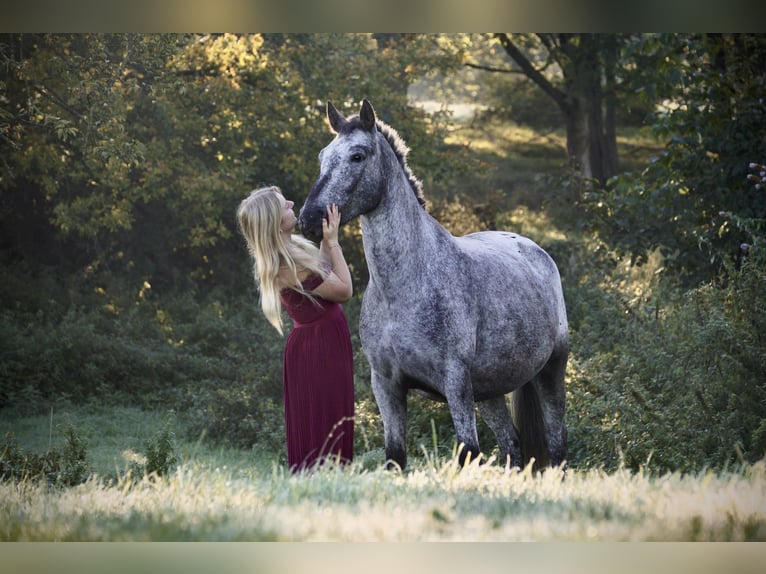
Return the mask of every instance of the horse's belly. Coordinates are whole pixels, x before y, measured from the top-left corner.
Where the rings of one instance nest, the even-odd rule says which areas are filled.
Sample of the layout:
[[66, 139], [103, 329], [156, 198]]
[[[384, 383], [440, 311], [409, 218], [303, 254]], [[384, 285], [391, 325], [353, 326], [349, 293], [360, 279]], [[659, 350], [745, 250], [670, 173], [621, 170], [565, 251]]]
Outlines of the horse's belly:
[[[450, 301], [431, 296], [414, 303], [394, 308], [385, 307], [368, 286], [360, 319], [360, 333], [363, 349], [373, 369], [386, 378], [399, 379], [406, 387], [446, 396], [446, 371], [458, 362], [468, 367], [470, 382], [477, 400], [510, 393], [532, 379], [545, 365], [557, 344], [560, 328], [557, 310], [547, 297], [530, 287], [524, 288], [517, 284], [515, 288], [516, 298], [488, 297], [482, 292], [472, 301], [480, 316], [477, 323], [470, 315], [457, 315], [447, 306]], [[531, 310], [518, 304], [518, 298], [531, 305]]]
[[442, 353], [434, 353], [433, 341], [417, 340], [407, 336], [393, 324], [389, 328], [381, 326], [374, 337], [369, 334], [365, 350], [371, 366], [386, 377], [401, 377], [402, 383], [409, 389], [421, 392], [436, 400], [442, 400], [446, 392], [445, 368], [450, 359], [458, 359], [469, 366], [470, 379], [475, 400], [482, 400], [512, 392], [533, 378], [542, 368], [552, 352], [552, 345], [543, 344], [531, 354], [520, 355], [509, 352], [507, 347], [494, 349], [487, 357], [472, 356], [455, 348], [448, 358]]
[[532, 379], [542, 368], [543, 365], [531, 367], [528, 365], [521, 366], [515, 365], [495, 365], [493, 369], [489, 369], [479, 372], [472, 373], [472, 381], [475, 400], [480, 401], [500, 395], [504, 395], [516, 390]]
[[471, 376], [476, 399], [512, 392], [535, 377], [546, 364], [554, 350], [555, 340], [554, 329], [533, 336], [528, 332], [524, 338], [515, 338], [507, 339], [501, 344], [496, 340], [477, 346], [476, 353], [471, 364]]

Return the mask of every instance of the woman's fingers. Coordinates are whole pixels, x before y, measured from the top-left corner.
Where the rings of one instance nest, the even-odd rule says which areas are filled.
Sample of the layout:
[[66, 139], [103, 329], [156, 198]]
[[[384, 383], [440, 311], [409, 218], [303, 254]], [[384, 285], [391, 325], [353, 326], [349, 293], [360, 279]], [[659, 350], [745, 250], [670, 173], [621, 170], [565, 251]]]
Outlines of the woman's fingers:
[[326, 212], [327, 216], [322, 219], [323, 231], [323, 235], [324, 239], [328, 240], [332, 240], [337, 233], [337, 222], [336, 211], [338, 210], [333, 210], [331, 206], [327, 204], [326, 208]]
[[334, 225], [338, 225], [340, 218], [338, 207], [336, 204], [326, 206], [327, 217], [328, 223]]

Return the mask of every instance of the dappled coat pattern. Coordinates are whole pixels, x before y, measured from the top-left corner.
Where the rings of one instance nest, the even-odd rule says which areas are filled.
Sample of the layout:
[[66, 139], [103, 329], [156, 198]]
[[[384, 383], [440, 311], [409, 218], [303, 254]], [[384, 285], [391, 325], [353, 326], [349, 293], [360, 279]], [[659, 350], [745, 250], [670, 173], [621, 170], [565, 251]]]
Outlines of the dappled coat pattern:
[[[406, 395], [411, 389], [448, 403], [463, 458], [479, 454], [474, 405], [495, 433], [502, 452], [512, 466], [521, 466], [533, 457], [557, 466], [565, 461], [566, 447], [564, 374], [568, 355], [568, 329], [565, 306], [558, 269], [547, 253], [529, 239], [510, 232], [482, 232], [456, 238], [426, 212], [420, 183], [406, 164], [407, 148], [394, 130], [377, 119], [372, 106], [365, 100], [358, 116], [346, 119], [328, 102], [328, 119], [337, 137], [319, 153], [320, 173], [300, 213], [301, 231], [310, 238], [320, 238], [323, 206], [333, 203], [339, 205], [342, 224], [360, 215], [370, 282], [365, 291], [359, 327], [362, 346], [371, 366], [372, 388], [383, 419], [387, 459], [403, 468], [406, 463]], [[510, 392], [514, 401], [514, 425], [504, 396]]]

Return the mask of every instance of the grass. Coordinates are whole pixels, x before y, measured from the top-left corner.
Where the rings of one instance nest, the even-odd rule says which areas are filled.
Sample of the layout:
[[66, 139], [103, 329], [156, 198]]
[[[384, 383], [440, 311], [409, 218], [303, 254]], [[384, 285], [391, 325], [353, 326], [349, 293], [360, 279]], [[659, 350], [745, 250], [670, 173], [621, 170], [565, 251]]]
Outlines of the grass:
[[[312, 474], [292, 475], [274, 459], [243, 451], [209, 448], [201, 442], [178, 444], [179, 464], [165, 476], [134, 480], [108, 469], [127, 449], [135, 449], [164, 423], [165, 415], [129, 409], [75, 410], [68, 417], [77, 429], [101, 429], [88, 435], [89, 452], [96, 453], [92, 478], [78, 486], [63, 488], [29, 480], [0, 482], [0, 541], [572, 541], [607, 541], [692, 540], [721, 541], [766, 540], [766, 464], [761, 463], [729, 472], [686, 475], [675, 473], [662, 476], [621, 470], [610, 474], [594, 469], [570, 469], [565, 477], [558, 468], [539, 474], [511, 471], [492, 461], [460, 468], [454, 457], [443, 457], [425, 447], [405, 473], [386, 471], [382, 466], [365, 463], [363, 456], [350, 467], [330, 466]], [[3, 417], [3, 430], [12, 425], [22, 449], [45, 444], [45, 417]]]
[[71, 424], [79, 436], [86, 441], [90, 466], [97, 475], [104, 477], [113, 476], [127, 463], [132, 454], [144, 450], [144, 443], [160, 430], [170, 416], [166, 413], [148, 413], [135, 408], [115, 406], [107, 408], [90, 405], [84, 407], [54, 406], [47, 414], [18, 417], [8, 412], [3, 413], [0, 422], [0, 436], [4, 437], [9, 433], [13, 434], [23, 451], [39, 453], [63, 449], [65, 440], [62, 429]]
[[503, 207], [511, 208], [521, 204], [538, 209], [554, 190], [546, 190], [538, 181], [540, 174], [559, 175], [564, 173], [566, 165], [566, 144], [562, 133], [556, 132], [541, 134], [529, 128], [512, 124], [499, 122], [488, 124], [484, 123], [465, 125], [456, 128], [446, 140], [450, 144], [463, 146], [480, 167], [462, 178], [455, 192], [473, 202], [485, 202], [493, 198], [502, 198]]

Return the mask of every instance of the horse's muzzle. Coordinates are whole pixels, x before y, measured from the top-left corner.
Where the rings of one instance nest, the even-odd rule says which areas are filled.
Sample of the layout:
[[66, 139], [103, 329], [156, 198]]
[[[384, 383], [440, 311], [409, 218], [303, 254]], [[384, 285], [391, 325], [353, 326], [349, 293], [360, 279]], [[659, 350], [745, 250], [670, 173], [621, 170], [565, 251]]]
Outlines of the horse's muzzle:
[[324, 216], [324, 212], [320, 210], [306, 210], [305, 206], [300, 210], [298, 221], [301, 234], [308, 239], [318, 244], [323, 239], [322, 224], [322, 217]]

